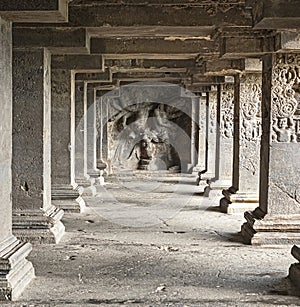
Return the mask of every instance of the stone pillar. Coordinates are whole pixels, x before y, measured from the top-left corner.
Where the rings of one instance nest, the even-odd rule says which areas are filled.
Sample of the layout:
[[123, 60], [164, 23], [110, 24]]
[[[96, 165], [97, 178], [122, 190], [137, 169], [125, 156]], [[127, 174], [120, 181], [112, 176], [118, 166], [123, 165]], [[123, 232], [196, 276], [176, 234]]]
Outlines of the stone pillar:
[[208, 104], [207, 127], [207, 142], [208, 146], [207, 151], [207, 172], [201, 177], [206, 180], [214, 180], [215, 176], [216, 156], [216, 140], [217, 118], [217, 99], [218, 97], [217, 92], [217, 88], [215, 85], [208, 94]]
[[203, 192], [206, 186], [206, 181], [203, 177], [207, 170], [207, 127], [208, 105], [208, 97], [206, 93], [202, 93], [200, 97], [199, 97], [198, 120], [198, 130], [199, 128], [198, 137], [198, 161], [197, 165], [195, 169], [197, 170], [198, 174], [197, 183], [200, 189]]
[[193, 168], [193, 173], [197, 173], [202, 170], [200, 150], [201, 150], [199, 143], [201, 132], [199, 128], [200, 106], [201, 95], [200, 97], [198, 96], [202, 94], [195, 94], [195, 97], [191, 97], [192, 106], [191, 131], [191, 165]]
[[291, 253], [293, 256], [298, 262], [291, 265], [289, 269], [289, 276], [288, 276], [291, 281], [298, 290], [300, 290], [300, 246], [298, 245], [294, 245], [292, 249]]
[[86, 116], [85, 115], [87, 111], [86, 106], [84, 99], [84, 81], [76, 81], [75, 86], [75, 128], [76, 126], [75, 135], [75, 181], [79, 186], [83, 188], [82, 196], [93, 196], [96, 194], [96, 190], [94, 186], [92, 186], [90, 180], [87, 179], [84, 174], [84, 141], [85, 129], [84, 131], [85, 124], [85, 120]]
[[64, 233], [64, 227], [60, 220], [64, 212], [51, 204], [51, 125], [50, 66], [51, 58], [49, 52], [42, 48], [40, 49], [17, 49], [13, 50], [13, 165], [12, 169], [13, 173], [13, 189], [12, 193], [13, 207], [13, 229], [15, 234], [22, 239], [34, 242], [45, 242], [50, 243], [58, 242]]
[[[104, 171], [107, 165], [106, 164], [103, 159], [103, 150], [104, 138], [108, 135], [104, 133], [104, 129], [108, 126], [104, 126], [106, 114], [105, 113], [106, 110], [104, 104], [104, 98], [103, 100], [101, 96], [100, 97], [96, 96], [96, 116], [97, 142], [97, 166], [96, 166], [100, 173], [99, 176], [98, 181], [100, 185], [104, 185], [105, 182], [103, 177]], [[98, 94], [96, 90], [96, 95]]]
[[87, 131], [86, 138], [86, 175], [91, 181], [93, 183], [95, 182], [96, 178], [98, 178], [100, 174], [99, 170], [97, 168], [97, 150], [96, 146], [97, 142], [96, 114], [96, 92], [93, 87], [86, 86], [86, 90], [87, 108], [86, 126]]
[[234, 149], [233, 160], [234, 158], [232, 185], [229, 189], [223, 191], [224, 198], [220, 200], [220, 210], [225, 213], [241, 213], [247, 210], [253, 210], [257, 207], [259, 199], [259, 174], [260, 152], [261, 128], [261, 87], [262, 79], [261, 74], [247, 73], [243, 75], [235, 77], [235, 94], [234, 127]]
[[26, 258], [30, 253], [32, 248], [30, 243], [20, 242], [12, 233], [12, 172], [11, 168], [12, 164], [12, 107], [13, 103], [12, 98], [12, 65], [11, 50], [12, 46], [11, 23], [7, 22], [0, 18], [0, 24], [1, 28], [0, 37], [0, 48], [1, 52], [0, 63], [0, 96], [1, 106], [0, 119], [1, 127], [0, 140], [1, 144], [0, 157], [0, 192], [1, 198], [0, 209], [1, 213], [0, 218], [0, 300], [15, 300], [27, 286], [34, 277], [34, 270], [32, 265]]
[[233, 122], [234, 100], [234, 83], [225, 83], [225, 84], [218, 86], [217, 111], [217, 122], [216, 145], [216, 150], [215, 171], [216, 175], [214, 179], [209, 181], [209, 185], [205, 189], [205, 196], [216, 197], [222, 197], [222, 190], [230, 187], [232, 179], [233, 151]]
[[249, 211], [245, 213], [246, 222], [242, 227], [242, 234], [246, 243], [259, 244], [292, 244], [300, 241], [300, 188], [299, 184], [300, 172], [300, 129], [299, 88], [300, 78], [299, 74], [300, 66], [300, 54], [279, 54], [264, 55], [263, 61], [262, 102], [262, 134], [260, 168], [259, 206], [253, 212]]
[[83, 211], [85, 207], [85, 203], [80, 195], [82, 192], [79, 188], [75, 180], [75, 75], [71, 70], [63, 69], [52, 69], [51, 74], [51, 78], [52, 110], [51, 114], [52, 134], [51, 144], [52, 146], [52, 198], [55, 202], [56, 206], [62, 208], [66, 211], [75, 212], [79, 212]]

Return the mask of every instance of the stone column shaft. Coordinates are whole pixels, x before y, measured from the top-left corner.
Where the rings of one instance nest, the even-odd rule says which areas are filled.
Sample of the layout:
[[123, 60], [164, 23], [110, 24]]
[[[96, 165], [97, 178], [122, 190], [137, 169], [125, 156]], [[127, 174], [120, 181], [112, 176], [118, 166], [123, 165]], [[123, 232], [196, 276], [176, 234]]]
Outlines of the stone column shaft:
[[260, 152], [261, 126], [261, 74], [247, 73], [243, 75], [235, 77], [235, 99], [234, 122], [234, 136], [233, 171], [232, 186], [227, 190], [222, 191], [225, 197], [220, 200], [220, 210], [225, 213], [240, 213], [246, 210], [252, 210], [256, 208], [258, 204], [259, 194], [259, 174]]
[[89, 178], [94, 182], [95, 178], [99, 177], [99, 171], [97, 168], [97, 139], [96, 116], [96, 91], [92, 88], [87, 87], [87, 108], [86, 127], [87, 131], [86, 138], [87, 136], [86, 143], [87, 147], [86, 148], [86, 173]]
[[84, 119], [85, 121], [85, 114], [86, 112], [84, 100], [84, 81], [76, 81], [75, 86], [75, 128], [76, 126], [75, 133], [75, 181], [79, 186], [83, 188], [81, 196], [94, 196], [96, 193], [95, 187], [91, 185], [91, 182], [85, 177], [84, 172], [84, 141], [85, 129], [84, 131], [85, 124]]
[[246, 212], [245, 217], [247, 221], [242, 227], [242, 233], [247, 243], [258, 244], [289, 244], [296, 243], [300, 238], [300, 188], [299, 184], [300, 172], [300, 143], [300, 132], [298, 124], [300, 120], [299, 98], [300, 68], [300, 53], [292, 54], [272, 54], [264, 56], [263, 60], [262, 103], [262, 136], [261, 149], [260, 174], [259, 207], [252, 212]]
[[201, 160], [200, 151], [201, 149], [199, 145], [201, 131], [200, 133], [199, 125], [200, 107], [200, 97], [197, 96], [192, 98], [192, 110], [191, 137], [191, 164], [193, 167], [193, 172], [199, 173], [197, 172], [201, 170], [201, 165], [199, 164]]
[[12, 233], [12, 137], [12, 107], [13, 103], [12, 96], [12, 24], [0, 18], [0, 25], [1, 29], [0, 36], [0, 48], [1, 52], [0, 63], [0, 94], [1, 108], [0, 117], [1, 127], [0, 140], [1, 144], [0, 157], [0, 193], [1, 197], [0, 210], [1, 211], [0, 218], [0, 300], [15, 300], [27, 286], [34, 277], [34, 270], [32, 265], [26, 258], [30, 253], [32, 248], [30, 243], [20, 242]]
[[218, 86], [217, 113], [217, 123], [216, 144], [215, 179], [210, 181], [208, 187], [206, 188], [205, 195], [216, 197], [222, 196], [222, 190], [230, 187], [232, 179], [233, 151], [233, 121], [234, 99], [234, 85], [231, 83], [226, 83], [226, 84]]
[[52, 198], [57, 206], [67, 211], [76, 212], [81, 212], [85, 207], [85, 203], [81, 196], [82, 190], [79, 189], [75, 179], [75, 73], [70, 70], [64, 69], [52, 69], [51, 74], [52, 114], [51, 112], [52, 135], [51, 143], [52, 147]]
[[207, 142], [208, 146], [207, 159], [207, 171], [203, 176], [204, 179], [210, 180], [214, 180], [215, 176], [216, 158], [216, 135], [217, 123], [216, 119], [217, 111], [217, 90], [213, 91], [208, 92], [208, 99], [209, 107], [208, 105], [207, 126]]
[[12, 195], [14, 212], [13, 219], [13, 225], [14, 233], [21, 238], [27, 240], [34, 242], [58, 242], [64, 233], [64, 227], [60, 220], [63, 214], [63, 211], [54, 207], [51, 203], [51, 109], [50, 82], [50, 53], [41, 47], [40, 49], [17, 49], [13, 50], [13, 165], [12, 169], [13, 173], [13, 191]]

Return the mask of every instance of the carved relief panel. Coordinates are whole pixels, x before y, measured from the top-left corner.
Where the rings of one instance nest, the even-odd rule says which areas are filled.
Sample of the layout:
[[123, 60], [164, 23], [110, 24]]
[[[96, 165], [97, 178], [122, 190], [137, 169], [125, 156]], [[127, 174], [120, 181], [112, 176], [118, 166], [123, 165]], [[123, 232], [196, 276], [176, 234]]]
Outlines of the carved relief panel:
[[214, 93], [213, 91], [209, 93], [209, 131], [210, 133], [214, 133], [216, 128], [215, 129], [216, 123], [216, 117], [217, 109], [216, 111], [217, 105], [217, 94], [216, 90]]
[[300, 142], [300, 123], [299, 97], [300, 83], [300, 54], [275, 54], [275, 60], [273, 64], [272, 75], [272, 141], [277, 142]]
[[261, 75], [257, 74], [246, 74], [248, 75], [244, 78], [244, 82], [241, 83], [240, 94], [240, 103], [241, 101], [240, 110], [241, 119], [240, 124], [240, 136], [242, 141], [256, 141], [260, 140], [261, 134], [261, 96], [262, 92], [261, 88], [262, 84], [262, 80]]
[[221, 109], [220, 128], [220, 132], [222, 137], [227, 138], [232, 138], [233, 136], [233, 129], [234, 107], [234, 85], [232, 84], [225, 84], [222, 86], [221, 95]]

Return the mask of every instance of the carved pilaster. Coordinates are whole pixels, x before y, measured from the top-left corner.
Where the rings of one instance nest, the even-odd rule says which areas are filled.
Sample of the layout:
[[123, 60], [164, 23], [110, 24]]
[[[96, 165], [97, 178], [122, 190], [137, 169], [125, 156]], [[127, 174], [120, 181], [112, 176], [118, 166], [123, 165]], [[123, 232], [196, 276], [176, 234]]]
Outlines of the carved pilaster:
[[300, 145], [298, 141], [297, 118], [299, 110], [300, 54], [272, 54], [264, 57], [263, 62], [262, 120], [262, 131], [260, 174], [259, 207], [252, 212], [244, 213], [247, 221], [242, 227], [242, 233], [246, 242], [254, 244], [290, 244], [299, 241], [300, 237], [300, 188], [299, 184], [300, 172]]
[[220, 204], [221, 211], [227, 213], [237, 213], [255, 209], [258, 204], [259, 180], [260, 143], [261, 135], [261, 74], [246, 74], [240, 77], [236, 75], [235, 80], [235, 109], [234, 142], [234, 157], [232, 186], [227, 190], [223, 191], [224, 198], [221, 199]]
[[[209, 187], [206, 188], [205, 194], [206, 196], [211, 195], [222, 197], [222, 190], [231, 187], [233, 152], [233, 129], [234, 107], [234, 83], [225, 83], [224, 85], [218, 86], [217, 113], [216, 153], [215, 166], [215, 178], [209, 182]], [[212, 194], [212, 189], [214, 191]]]

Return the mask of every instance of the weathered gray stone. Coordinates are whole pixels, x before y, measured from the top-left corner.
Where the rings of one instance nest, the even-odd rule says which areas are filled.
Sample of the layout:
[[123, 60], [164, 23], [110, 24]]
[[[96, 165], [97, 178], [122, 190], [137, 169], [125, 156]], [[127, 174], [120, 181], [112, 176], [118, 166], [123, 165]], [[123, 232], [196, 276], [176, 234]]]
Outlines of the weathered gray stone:
[[57, 27], [49, 28], [31, 28], [13, 27], [13, 44], [15, 48], [19, 47], [26, 48], [41, 47], [45, 47], [53, 54], [73, 54], [88, 53], [89, 49], [89, 41], [86, 37], [86, 29], [82, 28], [61, 28]]
[[195, 56], [200, 53], [200, 54], [204, 54], [213, 52], [217, 53], [218, 49], [216, 48], [218, 47], [213, 40], [192, 40], [192, 39], [184, 41], [178, 40], [167, 40], [163, 38], [153, 38], [149, 39], [143, 38], [96, 38], [92, 37], [90, 43], [90, 50], [92, 54], [139, 54], [143, 53], [154, 54], [195, 54]]
[[[64, 232], [64, 227], [59, 219], [55, 221], [58, 232], [53, 232], [52, 218], [47, 214], [52, 210], [51, 197], [51, 116], [50, 71], [50, 53], [43, 49], [21, 50], [13, 49], [13, 161], [12, 165], [13, 179], [13, 191], [12, 195], [13, 207], [13, 225], [14, 233], [21, 238], [27, 240], [34, 242], [40, 242], [47, 241], [58, 242]], [[39, 231], [38, 223], [44, 224], [44, 220], [48, 221], [49, 226], [46, 231]], [[19, 216], [23, 216], [22, 226], [18, 224]], [[31, 221], [33, 215], [35, 220], [41, 219], [34, 224]], [[62, 217], [62, 212], [58, 215]]]
[[300, 13], [299, 2], [296, 0], [292, 0], [288, 1], [282, 0], [273, 1], [269, 0], [263, 0], [261, 1], [257, 1], [253, 6], [252, 12], [253, 16], [254, 28], [261, 29], [296, 29], [300, 27]]
[[112, 74], [110, 69], [107, 69], [103, 72], [99, 72], [99, 71], [91, 73], [76, 73], [76, 80], [81, 81], [91, 81], [89, 82], [95, 81], [100, 82], [101, 80], [104, 82], [112, 82]]
[[214, 89], [213, 87], [209, 93], [208, 91], [208, 103], [207, 130], [207, 166], [207, 170], [201, 177], [205, 180], [213, 180], [215, 177], [216, 154], [216, 141], [217, 119], [217, 101], [218, 97], [217, 88], [215, 85]]
[[194, 92], [195, 96], [192, 100], [192, 116], [191, 121], [192, 119], [191, 126], [191, 152], [192, 156], [191, 159], [191, 163], [194, 167], [193, 168], [193, 173], [197, 173], [203, 169], [201, 165], [201, 159], [200, 150], [202, 149], [199, 144], [201, 130], [200, 129], [200, 120], [201, 102], [201, 93]]
[[87, 136], [86, 169], [86, 174], [91, 178], [92, 182], [95, 182], [95, 178], [98, 178], [100, 174], [99, 170], [97, 168], [97, 150], [96, 146], [97, 142], [96, 116], [96, 104], [97, 106], [96, 97], [96, 93], [94, 87], [90, 85], [86, 87], [87, 92], [86, 93], [87, 105], [86, 126]]
[[201, 176], [207, 169], [207, 138], [206, 140], [207, 128], [206, 121], [208, 113], [207, 104], [207, 98], [206, 93], [200, 93], [199, 97], [198, 116], [197, 122], [198, 126], [198, 145], [197, 152], [198, 150], [197, 160], [197, 164], [194, 168], [193, 171], [197, 173], [198, 175], [197, 182], [198, 186], [199, 184], [200, 190], [204, 190], [206, 184], [203, 185], [201, 181], [202, 177]]
[[280, 32], [276, 34], [275, 41], [275, 49], [276, 51], [287, 52], [299, 51], [300, 49], [300, 36], [298, 32], [294, 31], [289, 31], [291, 32], [285, 31], [286, 32], [281, 31]]
[[186, 3], [182, 6], [182, 2], [177, 2], [167, 3], [148, 4], [144, 2], [140, 3], [131, 3], [131, 5], [121, 5], [124, 3], [103, 3], [95, 2], [89, 5], [83, 3], [77, 4], [72, 2], [69, 7], [69, 23], [59, 25], [75, 27], [81, 26], [88, 27], [100, 27], [110, 25], [111, 28], [118, 27], [133, 27], [137, 28], [143, 26], [171, 26], [182, 27], [193, 26], [204, 27], [217, 25], [222, 26], [251, 26], [251, 18], [250, 11], [245, 8], [245, 4], [241, 2], [231, 3], [233, 2], [217, 3], [198, 3], [195, 5], [192, 3]]
[[0, 280], [0, 301], [5, 300], [16, 300], [28, 285], [35, 276], [34, 268], [30, 262], [25, 258], [31, 253], [32, 247], [30, 243], [24, 242], [20, 242], [15, 236], [10, 236], [5, 240], [0, 242], [0, 273], [1, 271]]
[[105, 64], [107, 67], [121, 69], [132, 68], [143, 69], [155, 68], [159, 69], [180, 68], [186, 68], [184, 69], [195, 67], [196, 63], [197, 62], [193, 59], [137, 59], [133, 58], [129, 59], [120, 59], [106, 58], [105, 60]]
[[205, 191], [205, 195], [216, 198], [222, 196], [222, 190], [230, 187], [232, 178], [233, 152], [233, 121], [234, 113], [233, 115], [234, 107], [234, 85], [231, 83], [227, 83], [218, 87], [217, 122], [216, 157], [215, 174], [215, 178], [210, 181]]
[[234, 134], [234, 142], [233, 171], [232, 186], [227, 190], [222, 191], [224, 196], [220, 201], [220, 210], [225, 213], [241, 213], [247, 210], [253, 210], [258, 206], [259, 180], [259, 168], [261, 125], [261, 74], [245, 74], [240, 76], [235, 76], [235, 91]]
[[2, 30], [0, 33], [0, 48], [1, 52], [0, 63], [0, 96], [2, 108], [2, 112], [0, 113], [1, 123], [1, 131], [0, 138], [1, 146], [0, 157], [1, 169], [0, 184], [1, 202], [0, 206], [1, 212], [1, 222], [0, 241], [2, 241], [12, 234], [12, 203], [11, 199], [12, 185], [12, 174], [11, 170], [12, 154], [12, 78], [11, 39], [11, 23], [7, 22], [0, 18], [0, 23]]
[[244, 32], [227, 34], [220, 39], [220, 54], [223, 59], [237, 59], [247, 57], [254, 56], [258, 57], [268, 53], [271, 53], [275, 51], [275, 41], [274, 34], [266, 31], [263, 32], [253, 31], [246, 33]]
[[66, 202], [56, 203], [62, 208], [69, 211], [77, 205], [77, 211], [82, 211], [84, 208], [84, 202], [80, 195], [81, 191], [78, 189], [78, 185], [75, 180], [75, 73], [70, 70], [58, 69], [51, 69], [51, 76], [52, 109], [51, 118], [52, 129], [51, 150], [52, 172], [52, 200], [67, 200]]
[[54, 69], [63, 69], [79, 71], [82, 70], [86, 73], [91, 70], [91, 71], [98, 70], [104, 70], [103, 64], [104, 65], [102, 57], [98, 55], [74, 55], [70, 54], [68, 55], [58, 55], [52, 56], [51, 61], [51, 68]]
[[83, 193], [82, 191], [82, 196], [94, 196], [96, 192], [95, 187], [91, 186], [91, 182], [85, 177], [84, 170], [84, 155], [85, 149], [84, 147], [85, 143], [84, 139], [86, 126], [85, 121], [86, 123], [86, 115], [87, 109], [86, 100], [84, 88], [85, 88], [85, 83], [82, 81], [76, 81], [75, 86], [75, 125], [76, 129], [75, 134], [75, 181], [79, 186], [84, 188]]
[[236, 60], [218, 59], [220, 60], [216, 60], [210, 61], [205, 62], [205, 75], [210, 76], [222, 76], [231, 75], [239, 73], [245, 69], [245, 61], [240, 59]]
[[34, 270], [31, 263], [25, 259], [31, 251], [31, 245], [28, 243], [21, 243], [12, 234], [12, 173], [11, 169], [12, 157], [12, 68], [12, 42], [11, 23], [0, 18], [0, 25], [1, 29], [0, 36], [0, 48], [1, 52], [0, 63], [0, 97], [2, 110], [0, 114], [1, 126], [0, 143], [1, 141], [0, 160], [0, 169], [1, 173], [0, 180], [0, 191], [1, 199], [0, 208], [1, 212], [0, 221], [0, 300], [16, 299], [27, 286], [34, 277]]
[[246, 242], [254, 244], [286, 243], [290, 244], [299, 241], [300, 224], [299, 219], [300, 208], [299, 201], [299, 122], [299, 88], [295, 85], [299, 84], [299, 54], [275, 54], [264, 57], [262, 100], [262, 125], [263, 129], [261, 147], [260, 178], [259, 207], [252, 212], [246, 212], [245, 215], [247, 221], [242, 227], [242, 233]]
[[0, 15], [9, 20], [16, 22], [54, 22], [64, 22], [68, 20], [68, 0], [44, 0], [36, 2], [35, 0], [28, 0], [24, 1], [14, 0], [2, 0], [0, 4]]
[[300, 250], [300, 246], [298, 245], [294, 245], [291, 252], [293, 256], [298, 262], [291, 265], [289, 269], [289, 278], [294, 285], [299, 291], [300, 289]]

